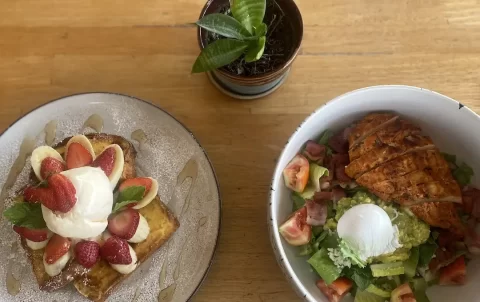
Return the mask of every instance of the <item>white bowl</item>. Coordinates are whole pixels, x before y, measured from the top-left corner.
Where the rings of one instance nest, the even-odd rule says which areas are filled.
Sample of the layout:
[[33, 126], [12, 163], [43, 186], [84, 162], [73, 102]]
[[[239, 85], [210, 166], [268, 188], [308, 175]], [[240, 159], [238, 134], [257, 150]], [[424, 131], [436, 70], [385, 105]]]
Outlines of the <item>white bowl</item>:
[[[330, 101], [310, 115], [300, 126], [290, 138], [279, 159], [274, 174], [268, 211], [268, 218], [271, 241], [278, 263], [296, 291], [306, 301], [329, 302], [318, 289], [315, 284], [319, 277], [310, 269], [305, 257], [298, 257], [298, 248], [290, 246], [282, 239], [278, 231], [278, 227], [292, 212], [292, 202], [290, 198], [290, 191], [285, 187], [282, 174], [282, 170], [295, 155], [306, 141], [318, 137], [325, 129], [337, 130], [341, 129], [370, 112], [379, 111], [394, 111], [421, 126], [424, 132], [430, 136], [441, 151], [456, 154], [459, 160], [464, 161], [472, 167], [476, 173], [480, 173], [480, 138], [478, 134], [480, 127], [480, 117], [462, 104], [446, 96], [424, 89], [407, 86], [374, 86], [353, 91], [340, 96]], [[461, 287], [444, 287], [436, 286], [429, 289], [427, 293], [432, 302], [446, 302], [456, 301], [471, 302], [480, 300], [478, 285], [480, 284], [480, 260], [474, 260], [467, 265], [467, 275], [468, 283]], [[473, 178], [473, 184], [478, 187], [480, 178]], [[343, 301], [354, 301], [350, 296]]]

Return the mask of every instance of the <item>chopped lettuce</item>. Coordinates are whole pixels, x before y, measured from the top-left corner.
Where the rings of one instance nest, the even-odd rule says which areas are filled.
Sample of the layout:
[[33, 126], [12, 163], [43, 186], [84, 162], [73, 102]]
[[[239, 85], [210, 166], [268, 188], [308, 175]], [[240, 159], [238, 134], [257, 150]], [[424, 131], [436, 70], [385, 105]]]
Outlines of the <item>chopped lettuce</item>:
[[317, 252], [307, 261], [315, 270], [326, 283], [326, 284], [330, 284], [337, 279], [341, 274], [341, 270], [333, 262], [328, 255], [328, 252], [326, 248], [322, 248]]
[[425, 291], [414, 291], [414, 296], [416, 300], [416, 302], [430, 302], [430, 301]]
[[325, 238], [321, 243], [321, 247], [328, 248], [337, 248], [339, 245], [339, 239], [337, 234], [335, 233], [329, 233], [327, 230], [327, 234]]
[[372, 271], [372, 275], [375, 277], [392, 276], [397, 275], [401, 275], [405, 273], [404, 267], [402, 262], [392, 262], [394, 263], [374, 264], [370, 265], [370, 267]]
[[298, 255], [301, 256], [307, 256], [311, 255], [314, 251], [314, 249], [311, 243], [309, 243], [304, 245], [303, 245], [299, 247], [300, 250]]
[[371, 284], [367, 287], [366, 291], [368, 292], [384, 298], [389, 298], [391, 295], [391, 291], [386, 290], [376, 286], [377, 285]]
[[442, 152], [441, 154], [442, 154], [446, 161], [455, 165], [456, 165], [456, 155], [454, 155]]
[[330, 171], [326, 168], [313, 163], [311, 163], [310, 166], [310, 175], [309, 173], [311, 184], [312, 182], [313, 186], [317, 192], [321, 191], [320, 182], [320, 178], [323, 176], [328, 176]]
[[469, 184], [474, 173], [473, 169], [471, 167], [464, 163], [462, 163], [453, 171], [453, 175], [454, 177], [460, 185], [465, 186]]
[[404, 266], [405, 274], [408, 278], [412, 278], [414, 277], [416, 273], [416, 269], [419, 261], [419, 248], [417, 247], [413, 247], [410, 252], [410, 256], [407, 260], [403, 262]]
[[369, 292], [365, 291], [357, 291], [356, 295], [355, 296], [354, 302], [383, 302], [387, 300], [384, 298]]
[[353, 264], [357, 265], [362, 268], [366, 266], [367, 263], [359, 257], [357, 252], [345, 241], [344, 240], [340, 240], [340, 242], [339, 247], [345, 258], [349, 258]]
[[311, 186], [312, 185], [307, 185], [307, 186], [302, 193], [299, 194], [301, 198], [305, 199], [303, 200], [311, 199], [313, 198], [316, 191], [315, 192], [315, 187]]
[[293, 210], [294, 212], [301, 208], [305, 205], [305, 200], [295, 192], [293, 192], [291, 196], [292, 202], [293, 200]]
[[313, 226], [312, 229], [313, 236], [316, 237], [320, 235], [324, 232], [323, 227], [324, 226]]
[[372, 282], [373, 281], [373, 277], [371, 271], [368, 267], [362, 268], [361, 268], [357, 266], [352, 266], [349, 268], [345, 268], [343, 272], [344, 275], [353, 281], [359, 290], [362, 291], [366, 289]]
[[352, 264], [350, 260], [346, 257], [345, 257], [340, 248], [328, 248], [327, 250], [330, 258], [334, 263], [336, 266], [343, 270], [343, 268], [347, 267], [351, 267]]
[[427, 283], [424, 278], [418, 277], [420, 278], [414, 278], [412, 281], [412, 283], [414, 291], [425, 291], [427, 288]]

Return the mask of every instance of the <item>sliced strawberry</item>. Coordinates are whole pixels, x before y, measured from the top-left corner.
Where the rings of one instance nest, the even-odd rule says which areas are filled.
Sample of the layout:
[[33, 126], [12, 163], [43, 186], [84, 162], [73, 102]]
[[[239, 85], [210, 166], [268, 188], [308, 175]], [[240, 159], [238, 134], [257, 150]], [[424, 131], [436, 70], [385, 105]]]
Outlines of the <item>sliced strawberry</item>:
[[140, 178], [135, 178], [127, 179], [120, 184], [119, 190], [120, 192], [124, 190], [129, 187], [138, 186], [140, 186], [145, 187], [145, 191], [144, 196], [150, 191], [152, 185], [152, 181], [150, 178], [142, 177], [138, 177]]
[[466, 283], [466, 268], [464, 256], [462, 256], [457, 258], [454, 262], [440, 270], [439, 285], [462, 285]]
[[40, 173], [43, 179], [47, 179], [50, 175], [59, 173], [66, 170], [66, 167], [64, 163], [52, 157], [46, 157], [41, 163]]
[[100, 167], [105, 173], [108, 177], [112, 173], [114, 166], [116, 153], [114, 148], [112, 147], [111, 147], [106, 149], [93, 161], [92, 166], [95, 167]]
[[104, 244], [100, 249], [101, 257], [111, 264], [129, 264], [132, 262], [132, 258], [130, 254], [128, 242], [124, 239], [119, 238], [114, 235], [106, 240]]
[[50, 239], [45, 249], [45, 262], [49, 264], [53, 264], [54, 263], [69, 251], [71, 244], [70, 240], [57, 234], [54, 234]]
[[140, 215], [136, 209], [128, 208], [111, 216], [108, 220], [108, 231], [112, 234], [124, 239], [131, 239], [134, 235], [138, 227], [140, 219]]
[[76, 202], [76, 192], [75, 188], [69, 179], [65, 176], [61, 174], [55, 174], [50, 177], [49, 182], [49, 189], [53, 190], [55, 198], [53, 201], [51, 200], [42, 201], [42, 204], [48, 208], [53, 211], [57, 211], [65, 213], [72, 209]]
[[46, 229], [31, 229], [14, 225], [13, 228], [14, 231], [24, 238], [34, 242], [40, 242], [44, 241], [48, 239], [48, 230]]
[[91, 164], [92, 164], [93, 160], [92, 156], [88, 150], [79, 143], [71, 143], [69, 146], [66, 159], [67, 169], [71, 169], [81, 167], [87, 166]]
[[75, 246], [75, 255], [77, 262], [86, 268], [90, 268], [95, 265], [99, 258], [100, 252], [100, 246], [97, 242], [93, 241], [79, 241]]
[[25, 189], [23, 194], [24, 200], [33, 203], [40, 203], [43, 201], [50, 202], [48, 201], [53, 201], [55, 197], [54, 196], [53, 191], [48, 188], [42, 187], [38, 187], [30, 186]]

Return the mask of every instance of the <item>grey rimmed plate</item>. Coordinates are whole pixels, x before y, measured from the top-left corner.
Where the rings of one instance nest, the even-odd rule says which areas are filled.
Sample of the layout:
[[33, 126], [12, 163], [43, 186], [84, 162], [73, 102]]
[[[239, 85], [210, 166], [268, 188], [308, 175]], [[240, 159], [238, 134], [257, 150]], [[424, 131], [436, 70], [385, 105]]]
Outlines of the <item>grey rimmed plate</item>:
[[[101, 132], [119, 135], [131, 140], [138, 152], [136, 169], [139, 175], [146, 175], [156, 178], [159, 183], [159, 197], [175, 214], [180, 222], [180, 227], [168, 242], [113, 291], [108, 301], [187, 301], [196, 291], [205, 277], [213, 259], [219, 233], [221, 204], [216, 176], [207, 155], [190, 131], [168, 113], [149, 103], [129, 96], [106, 93], [90, 93], [70, 96], [53, 101], [34, 110], [18, 120], [0, 136], [0, 183], [3, 187], [0, 205], [2, 209], [10, 204], [13, 194], [26, 184], [30, 168], [29, 159], [25, 160], [19, 153], [22, 142], [26, 145], [33, 142], [37, 145], [44, 145], [47, 136], [55, 133], [53, 144], [75, 134], [95, 132], [94, 128], [103, 128]], [[0, 226], [0, 301], [87, 301], [71, 285], [52, 294], [40, 291], [25, 254], [19, 244], [18, 236], [11, 230], [11, 225], [2, 219]], [[22, 163], [18, 171], [12, 168], [15, 161]], [[146, 142], [139, 138], [141, 131], [147, 136]], [[94, 114], [93, 122], [84, 124]], [[16, 182], [10, 187], [10, 179]]]

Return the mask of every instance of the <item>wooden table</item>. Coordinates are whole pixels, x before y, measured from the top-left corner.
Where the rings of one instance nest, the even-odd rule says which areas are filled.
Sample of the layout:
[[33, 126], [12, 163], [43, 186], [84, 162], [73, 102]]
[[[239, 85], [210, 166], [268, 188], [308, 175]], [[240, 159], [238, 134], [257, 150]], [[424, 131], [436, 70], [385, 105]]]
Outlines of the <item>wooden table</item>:
[[373, 0], [297, 0], [305, 22], [303, 46], [288, 81], [270, 97], [254, 101], [240, 101], [224, 96], [211, 85], [205, 75], [190, 75], [191, 67], [199, 51], [196, 39], [196, 29], [192, 25], [204, 4], [205, 0], [139, 0], [135, 1], [117, 0], [13, 0], [0, 2], [0, 131], [31, 109], [52, 99], [75, 93], [94, 91], [113, 91], [149, 100], [164, 108], [186, 124], [197, 136], [210, 155], [219, 177], [223, 199], [223, 225], [216, 259], [206, 281], [193, 301], [276, 301], [299, 301], [282, 275], [273, 257], [267, 235], [266, 214], [267, 196], [275, 161], [290, 134], [309, 113], [333, 97], [356, 88], [380, 84], [406, 84], [424, 87], [451, 96], [480, 113], [480, 0], [447, 1], [443, 0], [403, 0], [395, 1]]

